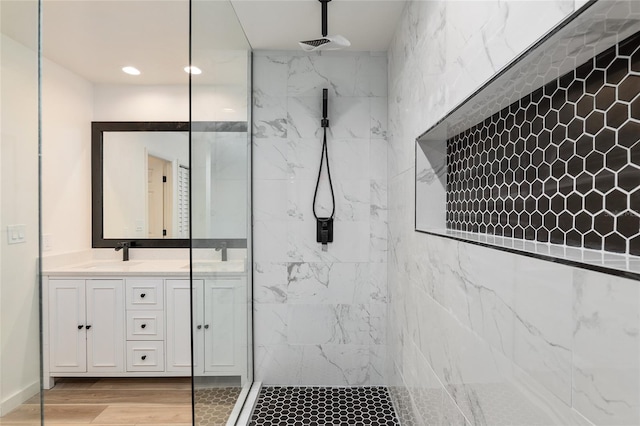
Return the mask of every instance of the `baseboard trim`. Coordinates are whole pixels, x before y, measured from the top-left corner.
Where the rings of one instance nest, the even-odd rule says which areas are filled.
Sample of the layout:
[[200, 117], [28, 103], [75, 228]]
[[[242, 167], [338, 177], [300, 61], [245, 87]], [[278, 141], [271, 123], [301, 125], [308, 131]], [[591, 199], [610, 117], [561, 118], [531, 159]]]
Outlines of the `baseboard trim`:
[[0, 417], [5, 416], [25, 402], [40, 392], [40, 382], [36, 381], [19, 391], [4, 400], [0, 401]]

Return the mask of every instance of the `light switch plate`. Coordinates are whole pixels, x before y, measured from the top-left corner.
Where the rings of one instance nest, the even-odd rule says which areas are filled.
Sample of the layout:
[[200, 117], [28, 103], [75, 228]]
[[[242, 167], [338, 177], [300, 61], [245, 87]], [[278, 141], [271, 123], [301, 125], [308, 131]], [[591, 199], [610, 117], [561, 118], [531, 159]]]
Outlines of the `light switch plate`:
[[18, 244], [26, 242], [26, 225], [20, 224], [22, 225], [7, 225], [7, 232], [8, 244]]

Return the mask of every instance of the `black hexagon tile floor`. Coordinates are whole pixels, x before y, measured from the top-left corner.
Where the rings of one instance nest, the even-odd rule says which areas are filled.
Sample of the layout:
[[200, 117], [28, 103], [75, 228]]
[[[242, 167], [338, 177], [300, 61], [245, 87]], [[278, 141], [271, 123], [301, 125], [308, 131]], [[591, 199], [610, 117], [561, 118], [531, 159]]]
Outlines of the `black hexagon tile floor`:
[[268, 425], [291, 425], [295, 426], [312, 425], [335, 425], [368, 426], [399, 425], [397, 417], [392, 404], [388, 390], [383, 387], [355, 387], [351, 388], [329, 387], [262, 387], [250, 424], [251, 426]]
[[640, 255], [640, 33], [636, 33], [573, 70], [447, 141], [447, 228], [461, 231], [482, 233], [636, 255]]

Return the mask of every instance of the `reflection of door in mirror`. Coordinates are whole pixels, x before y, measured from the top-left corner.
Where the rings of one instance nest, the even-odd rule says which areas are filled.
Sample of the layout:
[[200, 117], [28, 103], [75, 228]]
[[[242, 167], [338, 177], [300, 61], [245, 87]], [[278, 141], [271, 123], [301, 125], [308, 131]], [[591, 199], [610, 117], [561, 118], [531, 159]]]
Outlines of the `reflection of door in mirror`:
[[163, 238], [172, 235], [172, 222], [171, 183], [169, 180], [171, 176], [171, 162], [148, 154], [148, 201], [147, 206], [148, 226], [148, 238]]
[[147, 188], [147, 203], [148, 237], [156, 239], [169, 238], [188, 238], [188, 185], [189, 169], [176, 161], [172, 161], [148, 154], [147, 159], [147, 173], [148, 177]]

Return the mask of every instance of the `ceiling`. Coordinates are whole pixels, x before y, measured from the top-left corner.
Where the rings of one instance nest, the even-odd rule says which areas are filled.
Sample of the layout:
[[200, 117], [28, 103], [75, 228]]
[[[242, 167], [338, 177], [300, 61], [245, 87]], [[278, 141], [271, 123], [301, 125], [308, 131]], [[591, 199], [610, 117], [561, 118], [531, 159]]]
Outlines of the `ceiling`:
[[[321, 3], [317, 0], [232, 0], [233, 7], [253, 49], [260, 50], [300, 50], [297, 41], [318, 38], [321, 34]], [[328, 35], [340, 34], [350, 40], [352, 45], [348, 50], [363, 51], [386, 51], [389, 45], [406, 0], [333, 0], [328, 3]]]
[[[43, 56], [95, 83], [112, 84], [188, 84], [188, 75], [182, 69], [188, 64], [189, 28], [189, 0], [43, 0]], [[193, 77], [194, 84], [214, 84], [225, 85], [246, 84], [247, 50], [300, 50], [296, 41], [321, 36], [321, 6], [318, 0], [194, 0], [192, 4], [192, 46], [193, 64], [201, 68], [203, 73]], [[386, 51], [404, 5], [404, 0], [333, 0], [328, 5], [328, 34], [341, 34], [351, 41], [353, 51]], [[34, 0], [2, 0], [0, 17], [2, 33], [34, 49], [36, 45]], [[143, 74], [134, 77], [122, 73], [121, 68], [127, 65], [136, 66]]]

